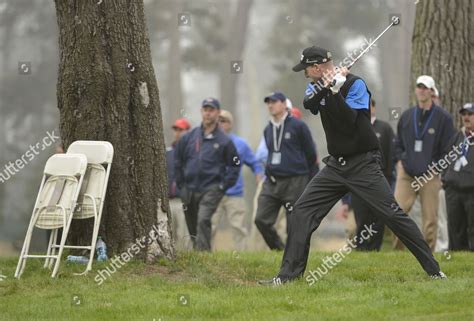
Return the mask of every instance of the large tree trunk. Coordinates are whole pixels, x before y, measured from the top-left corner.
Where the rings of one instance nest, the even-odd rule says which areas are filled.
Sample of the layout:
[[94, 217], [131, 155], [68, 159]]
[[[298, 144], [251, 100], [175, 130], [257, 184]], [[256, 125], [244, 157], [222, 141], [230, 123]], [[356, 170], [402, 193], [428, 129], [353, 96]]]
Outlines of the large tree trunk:
[[[412, 77], [411, 84], [413, 89], [416, 77], [422, 74], [430, 75], [435, 79], [437, 86], [441, 93], [442, 105], [453, 115], [454, 119], [458, 119], [458, 109], [465, 103], [472, 100], [474, 89], [472, 85], [472, 66], [474, 62], [473, 48], [474, 44], [474, 3], [469, 0], [442, 0], [438, 1], [419, 1], [417, 5], [415, 25], [413, 34], [412, 65]], [[412, 89], [412, 102], [414, 97]]]
[[[146, 27], [142, 0], [107, 0], [103, 1], [55, 0], [58, 25], [60, 58], [57, 88], [57, 97], [60, 114], [60, 133], [66, 149], [74, 140], [106, 140], [113, 144], [115, 152], [105, 204], [100, 233], [113, 253], [117, 254], [128, 249], [136, 240], [148, 236], [154, 225], [159, 232], [152, 232], [156, 240], [147, 245], [138, 255], [150, 262], [159, 257], [174, 258], [174, 249], [170, 235], [170, 214], [167, 193], [167, 182], [164, 139], [158, 89], [152, 64], [148, 34]], [[89, 225], [81, 222], [74, 222], [76, 227], [72, 232], [72, 240], [84, 242], [84, 231]]]

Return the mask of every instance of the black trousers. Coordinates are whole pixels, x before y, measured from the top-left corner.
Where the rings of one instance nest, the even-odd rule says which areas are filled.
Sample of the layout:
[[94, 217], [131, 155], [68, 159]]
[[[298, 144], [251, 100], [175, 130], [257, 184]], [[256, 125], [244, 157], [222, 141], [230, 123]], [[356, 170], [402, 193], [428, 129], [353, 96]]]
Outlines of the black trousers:
[[288, 217], [294, 207], [296, 201], [302, 193], [308, 181], [308, 176], [293, 176], [295, 177], [280, 178], [282, 177], [276, 179], [276, 183], [273, 183], [267, 178], [263, 184], [262, 190], [258, 198], [258, 202], [255, 223], [268, 246], [273, 250], [283, 250], [285, 245], [277, 233], [274, 227], [281, 207], [284, 206], [286, 210], [287, 220], [287, 233], [288, 231]]
[[474, 190], [468, 190], [470, 191], [455, 189], [452, 187], [447, 186], [445, 189], [445, 196], [447, 208], [448, 229], [449, 241], [449, 249], [455, 251], [474, 251]]
[[195, 249], [202, 251], [211, 251], [211, 236], [212, 226], [211, 222], [212, 216], [215, 212], [224, 194], [224, 192], [217, 187], [219, 186], [214, 186], [204, 192], [195, 192], [184, 189], [181, 192], [186, 223]]
[[403, 212], [396, 202], [390, 187], [380, 168], [381, 157], [379, 151], [375, 151], [344, 158], [336, 158], [329, 156], [323, 160], [327, 166], [312, 179], [296, 203], [293, 211], [289, 217], [289, 232], [281, 267], [278, 276], [283, 279], [293, 279], [302, 276], [305, 270], [309, 253], [311, 235], [318, 227], [323, 219], [338, 200], [344, 195], [349, 192], [363, 200], [373, 209], [375, 214], [391, 229], [414, 255], [427, 273], [431, 275], [440, 271], [438, 263], [434, 258], [429, 247], [417, 226], [409, 216]]

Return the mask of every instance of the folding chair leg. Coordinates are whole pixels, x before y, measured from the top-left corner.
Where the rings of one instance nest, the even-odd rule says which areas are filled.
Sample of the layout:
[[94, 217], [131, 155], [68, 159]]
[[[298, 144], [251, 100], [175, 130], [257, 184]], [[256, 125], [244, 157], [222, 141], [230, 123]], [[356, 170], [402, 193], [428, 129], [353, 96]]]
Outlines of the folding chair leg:
[[89, 262], [87, 267], [87, 271], [90, 271], [92, 268], [92, 264], [94, 259], [95, 253], [96, 241], [97, 241], [99, 226], [100, 222], [97, 217], [96, 215], [94, 218], [94, 226], [92, 236], [91, 246], [90, 257]]
[[36, 223], [36, 219], [32, 219], [28, 228], [25, 238], [20, 257], [15, 274], [15, 278], [20, 278], [22, 273], [23, 273], [26, 263], [26, 259], [28, 259], [24, 256], [28, 255], [31, 239], [35, 223]]
[[[92, 233], [91, 248], [89, 256], [89, 261], [85, 270], [81, 273], [75, 273], [75, 275], [84, 275], [88, 273], [88, 272], [92, 270], [92, 264], [94, 259], [96, 242], [98, 234], [100, 221], [98, 218], [97, 214], [96, 209], [95, 209], [94, 224]], [[96, 208], [95, 204], [94, 205], [94, 209], [95, 207]]]
[[[56, 230], [50, 230], [50, 235], [48, 243], [47, 253], [48, 257], [50, 254], [51, 256], [53, 243], [54, 231]], [[47, 257], [43, 266], [43, 268], [47, 268], [49, 264], [50, 259], [51, 258]]]
[[[59, 231], [59, 229], [55, 229], [53, 232], [53, 236], [51, 252], [50, 256], [55, 256], [57, 252], [57, 248], [56, 248]], [[55, 258], [49, 258], [49, 262], [47, 267], [48, 269], [52, 269]]]
[[56, 260], [53, 271], [51, 276], [53, 279], [56, 275], [59, 269], [59, 267], [61, 260], [62, 254], [66, 240], [69, 230], [71, 223], [72, 218], [69, 218], [69, 220], [66, 225], [63, 229], [60, 246], [55, 259], [57, 259]]

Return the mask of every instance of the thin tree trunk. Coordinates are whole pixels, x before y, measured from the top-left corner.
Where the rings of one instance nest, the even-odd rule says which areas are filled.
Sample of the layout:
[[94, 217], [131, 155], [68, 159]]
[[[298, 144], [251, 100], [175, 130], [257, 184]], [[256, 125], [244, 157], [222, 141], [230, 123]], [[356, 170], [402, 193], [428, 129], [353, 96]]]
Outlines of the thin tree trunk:
[[[60, 114], [60, 133], [66, 150], [74, 140], [108, 140], [114, 145], [115, 153], [105, 204], [100, 233], [113, 253], [118, 254], [128, 249], [136, 240], [148, 236], [154, 225], [159, 232], [151, 232], [155, 241], [151, 237], [146, 246], [137, 256], [151, 262], [158, 257], [174, 258], [174, 249], [170, 235], [170, 215], [167, 194], [167, 182], [164, 140], [158, 88], [152, 64], [148, 34], [146, 27], [142, 0], [126, 0], [85, 1], [55, 0], [58, 26], [60, 59], [57, 88], [57, 97]], [[85, 230], [90, 225], [75, 221], [76, 228], [72, 232], [72, 239], [83, 242], [87, 240]]]
[[[183, 108], [181, 74], [181, 61], [180, 31], [176, 20], [182, 9], [181, 1], [176, 0], [171, 3], [172, 15], [175, 19], [170, 21], [169, 38], [170, 43], [168, 55], [168, 83], [169, 103], [170, 119], [173, 121], [183, 116], [181, 111]], [[171, 126], [166, 127], [165, 131]]]
[[[236, 111], [237, 95], [237, 85], [240, 74], [231, 72], [231, 61], [241, 61], [247, 35], [248, 22], [250, 17], [250, 10], [253, 0], [242, 0], [237, 2], [237, 7], [227, 30], [227, 38], [228, 42], [226, 48], [226, 54], [224, 55], [221, 69], [220, 82], [221, 101], [224, 108], [230, 111], [237, 117]], [[224, 9], [228, 11], [230, 9], [226, 6]], [[245, 70], [245, 63], [243, 66], [239, 66]], [[227, 21], [227, 19], [223, 19], [223, 21]]]

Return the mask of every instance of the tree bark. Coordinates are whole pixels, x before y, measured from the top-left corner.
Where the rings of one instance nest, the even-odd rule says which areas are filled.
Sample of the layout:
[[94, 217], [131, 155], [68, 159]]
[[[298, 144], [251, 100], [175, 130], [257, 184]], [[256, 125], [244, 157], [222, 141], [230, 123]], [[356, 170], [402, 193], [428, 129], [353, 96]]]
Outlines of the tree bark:
[[[474, 44], [474, 22], [472, 18], [474, 14], [474, 3], [469, 0], [442, 0], [438, 1], [418, 1], [413, 37], [412, 62], [412, 73], [411, 88], [414, 88], [416, 77], [423, 74], [431, 75], [435, 80], [437, 87], [441, 94], [443, 107], [451, 113], [455, 119], [459, 119], [458, 114], [459, 108], [465, 103], [472, 100], [474, 89], [472, 85], [472, 66], [474, 62], [473, 48]], [[414, 93], [412, 89], [411, 100], [414, 101]]]
[[[57, 101], [60, 114], [60, 134], [66, 149], [74, 140], [106, 140], [113, 144], [115, 152], [102, 219], [100, 234], [105, 240], [112, 253], [119, 254], [129, 248], [138, 239], [149, 236], [146, 246], [137, 256], [150, 262], [160, 257], [175, 259], [174, 246], [171, 239], [164, 138], [158, 88], [151, 59], [149, 39], [145, 21], [143, 0], [107, 0], [103, 1], [55, 0], [59, 35], [59, 47], [60, 57], [57, 88]], [[71, 240], [79, 242], [90, 241], [87, 231], [91, 224], [74, 221]]]

